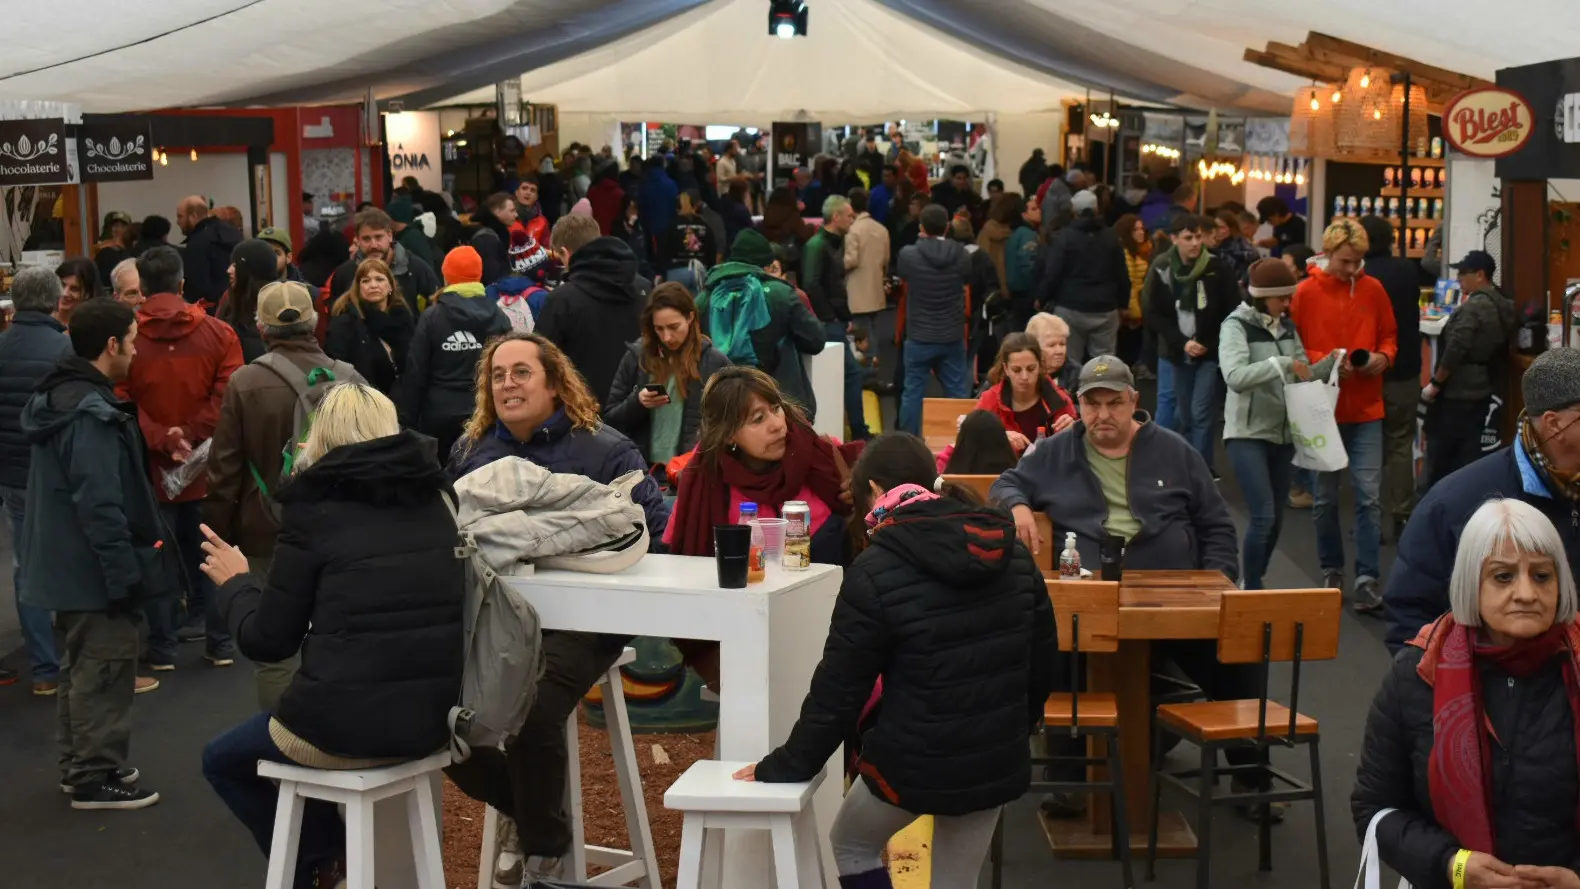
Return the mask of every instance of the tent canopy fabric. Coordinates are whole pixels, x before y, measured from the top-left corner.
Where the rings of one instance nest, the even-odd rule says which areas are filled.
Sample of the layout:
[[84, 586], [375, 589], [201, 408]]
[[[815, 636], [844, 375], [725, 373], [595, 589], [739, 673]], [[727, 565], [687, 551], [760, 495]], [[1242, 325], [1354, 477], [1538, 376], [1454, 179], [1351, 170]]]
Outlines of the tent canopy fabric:
[[529, 99], [558, 102], [563, 110], [696, 118], [750, 108], [755, 116], [800, 111], [827, 119], [1049, 109], [1065, 96], [1116, 92], [1122, 99], [1226, 111], [1285, 114], [1300, 79], [1242, 61], [1243, 50], [1273, 41], [1297, 44], [1311, 29], [1489, 80], [1497, 68], [1572, 56], [1580, 45], [1580, 4], [1570, 0], [1526, 0], [1502, 6], [1478, 0], [1439, 0], [1435, 4], [1341, 0], [1301, 4], [1278, 0], [810, 0], [810, 37], [781, 42], [766, 34], [766, 0], [164, 0], [153, 5], [111, 0], [16, 3], [7, 8], [9, 43], [0, 64], [0, 98], [72, 101], [92, 113], [220, 104], [313, 104], [403, 97], [410, 107], [441, 103], [526, 71]]

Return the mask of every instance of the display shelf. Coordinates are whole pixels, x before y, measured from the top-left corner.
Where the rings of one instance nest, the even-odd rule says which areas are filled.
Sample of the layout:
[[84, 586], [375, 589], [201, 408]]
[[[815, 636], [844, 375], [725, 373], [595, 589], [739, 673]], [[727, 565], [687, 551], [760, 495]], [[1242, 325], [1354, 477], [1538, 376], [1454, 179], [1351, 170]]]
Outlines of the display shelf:
[[[1328, 161], [1344, 163], [1370, 164], [1385, 166], [1403, 166], [1401, 156], [1397, 153], [1382, 152], [1374, 154], [1359, 154], [1327, 157]], [[1419, 157], [1411, 156], [1408, 160], [1408, 167], [1445, 167], [1445, 160], [1441, 158]]]
[[1396, 227], [1400, 227], [1402, 222], [1407, 222], [1409, 228], [1417, 228], [1428, 229], [1437, 227], [1441, 224], [1441, 220], [1433, 219], [1411, 218], [1407, 220], [1403, 220], [1398, 217], [1393, 217], [1389, 219], [1390, 223]]
[[[1409, 197], [1432, 198], [1446, 198], [1446, 188], [1428, 188], [1411, 186], [1408, 191]], [[1384, 187], [1379, 192], [1380, 196], [1387, 198], [1394, 197], [1401, 197], [1401, 190], [1396, 187]]]

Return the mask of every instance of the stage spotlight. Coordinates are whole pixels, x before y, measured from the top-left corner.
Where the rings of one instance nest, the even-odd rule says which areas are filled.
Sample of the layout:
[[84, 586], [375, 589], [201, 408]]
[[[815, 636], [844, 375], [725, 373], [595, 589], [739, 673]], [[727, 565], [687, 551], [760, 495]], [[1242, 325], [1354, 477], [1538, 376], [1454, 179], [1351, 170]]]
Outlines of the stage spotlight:
[[804, 0], [771, 0], [769, 12], [769, 33], [781, 39], [788, 40], [798, 36], [807, 36], [808, 10]]

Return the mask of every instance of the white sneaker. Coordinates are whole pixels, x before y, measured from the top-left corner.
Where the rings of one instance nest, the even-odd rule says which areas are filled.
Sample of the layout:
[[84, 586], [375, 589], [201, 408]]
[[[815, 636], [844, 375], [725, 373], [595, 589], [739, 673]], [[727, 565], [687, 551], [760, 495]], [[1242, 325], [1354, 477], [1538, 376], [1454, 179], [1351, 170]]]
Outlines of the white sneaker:
[[502, 814], [498, 814], [496, 824], [497, 857], [494, 867], [493, 884], [494, 889], [519, 889], [523, 881], [523, 858], [520, 851], [519, 837], [514, 820]]
[[525, 861], [521, 885], [522, 889], [529, 889], [542, 881], [558, 881], [566, 879], [565, 866], [565, 859], [560, 857], [528, 856]]

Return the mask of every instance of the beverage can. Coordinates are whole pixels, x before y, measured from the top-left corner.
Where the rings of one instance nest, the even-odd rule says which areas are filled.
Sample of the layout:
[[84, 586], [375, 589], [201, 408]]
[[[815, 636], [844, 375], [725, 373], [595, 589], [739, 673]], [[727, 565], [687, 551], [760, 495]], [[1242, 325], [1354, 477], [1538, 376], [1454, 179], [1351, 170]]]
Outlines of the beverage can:
[[810, 512], [809, 504], [804, 501], [787, 501], [781, 511], [781, 516], [787, 522], [781, 562], [783, 567], [790, 570], [803, 570], [811, 567], [811, 545]]

